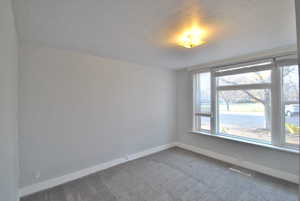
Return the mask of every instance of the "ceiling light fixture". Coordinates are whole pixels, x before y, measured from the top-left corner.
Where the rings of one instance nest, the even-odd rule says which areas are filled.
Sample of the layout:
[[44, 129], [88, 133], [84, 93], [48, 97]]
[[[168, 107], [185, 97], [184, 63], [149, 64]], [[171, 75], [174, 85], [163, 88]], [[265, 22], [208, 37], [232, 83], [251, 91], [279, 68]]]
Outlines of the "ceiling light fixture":
[[185, 31], [179, 36], [178, 40], [178, 44], [183, 47], [188, 48], [192, 48], [201, 45], [205, 43], [203, 39], [203, 38], [205, 35], [205, 31], [196, 26], [193, 27]]

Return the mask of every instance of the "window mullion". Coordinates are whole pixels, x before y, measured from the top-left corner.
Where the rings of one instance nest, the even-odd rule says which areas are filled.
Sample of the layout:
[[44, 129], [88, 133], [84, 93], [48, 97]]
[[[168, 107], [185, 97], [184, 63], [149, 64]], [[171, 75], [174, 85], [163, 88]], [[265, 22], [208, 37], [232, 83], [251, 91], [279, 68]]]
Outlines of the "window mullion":
[[[198, 100], [197, 108], [197, 112], [199, 112], [200, 111], [201, 113], [201, 92], [200, 94], [201, 89], [200, 80], [201, 79], [200, 74], [198, 74], [197, 85], [197, 90], [198, 96], [197, 100]], [[197, 121], [198, 125], [197, 126], [197, 130], [201, 130], [201, 123], [202, 125], [201, 121], [201, 117], [199, 116], [197, 117]]]
[[271, 77], [272, 81], [271, 88], [271, 98], [272, 116], [271, 123], [272, 121], [271, 130], [272, 144], [278, 146], [280, 146], [284, 144], [284, 136], [282, 118], [282, 89], [281, 84], [282, 86], [281, 75], [281, 71], [277, 66], [275, 60], [274, 62], [274, 66], [272, 70]]
[[259, 84], [248, 84], [232, 85], [218, 86], [216, 89], [220, 91], [222, 90], [223, 91], [227, 90], [231, 91], [232, 90], [244, 90], [261, 89], [265, 89], [270, 88], [271, 85], [268, 83], [261, 83]]
[[216, 93], [217, 93], [216, 86], [216, 79], [215, 72], [213, 71], [211, 71], [211, 103], [211, 134], [217, 134], [217, 110], [216, 105], [217, 107], [216, 100], [217, 100]]
[[193, 113], [194, 119], [194, 129], [197, 130], [198, 130], [199, 126], [199, 117], [195, 115], [196, 111], [197, 113], [199, 109], [199, 102], [198, 104], [199, 98], [199, 74], [194, 74], [194, 89], [195, 87], [194, 94], [195, 92], [194, 101], [194, 109]]
[[197, 117], [195, 116], [196, 110], [196, 89], [197, 91], [196, 84], [196, 78], [197, 74], [193, 74], [192, 77], [192, 81], [193, 97], [193, 106], [192, 110], [193, 126], [192, 124], [193, 130], [196, 130], [196, 119]]

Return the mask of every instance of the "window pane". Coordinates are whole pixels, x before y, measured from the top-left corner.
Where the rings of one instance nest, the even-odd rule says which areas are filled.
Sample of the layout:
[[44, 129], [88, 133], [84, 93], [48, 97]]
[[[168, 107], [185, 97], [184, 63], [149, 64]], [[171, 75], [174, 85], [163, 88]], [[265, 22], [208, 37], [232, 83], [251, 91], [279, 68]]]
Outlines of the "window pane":
[[210, 129], [210, 117], [197, 115], [195, 117], [195, 131], [201, 131], [205, 130], [209, 131]]
[[299, 124], [299, 80], [298, 67], [297, 65], [293, 65], [291, 66], [287, 66], [283, 67], [282, 73], [283, 79], [283, 86], [282, 84], [283, 90], [283, 98], [284, 114], [285, 134], [286, 142], [292, 144], [299, 144], [300, 127]]
[[210, 117], [202, 116], [201, 117], [201, 129], [206, 130], [210, 130]]
[[270, 83], [271, 77], [271, 71], [269, 70], [265, 70], [267, 71], [252, 72], [240, 74], [224, 76], [218, 78], [218, 85], [221, 86], [235, 85], [248, 84], [266, 83]]
[[200, 94], [199, 95], [200, 112], [203, 113], [207, 113], [209, 114], [211, 110], [210, 105], [211, 96], [210, 77], [210, 73], [200, 73], [200, 85], [199, 90], [198, 88]]
[[194, 90], [195, 88], [194, 107], [195, 117], [194, 128], [196, 131], [205, 130], [209, 130], [210, 128], [210, 117], [202, 116], [202, 114], [207, 114], [209, 115], [211, 111], [210, 100], [211, 102], [211, 89], [210, 84], [211, 86], [210, 79], [210, 72], [206, 72], [204, 73], [198, 73], [194, 75]]
[[218, 92], [218, 100], [217, 104], [218, 108], [218, 133], [232, 135], [245, 138], [250, 138], [254, 140], [264, 141], [271, 142], [270, 127], [271, 129], [271, 100], [270, 102], [271, 96], [269, 89], [259, 89], [257, 90], [243, 90], [221, 91]]

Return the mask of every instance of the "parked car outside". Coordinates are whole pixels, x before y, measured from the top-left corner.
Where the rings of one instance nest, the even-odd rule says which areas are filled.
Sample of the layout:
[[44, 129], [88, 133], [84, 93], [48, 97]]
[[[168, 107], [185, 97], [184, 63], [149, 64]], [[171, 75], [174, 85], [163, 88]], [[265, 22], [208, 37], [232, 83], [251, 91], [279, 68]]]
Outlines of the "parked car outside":
[[299, 104], [291, 104], [289, 105], [285, 105], [285, 115], [290, 117], [295, 115], [299, 115]]

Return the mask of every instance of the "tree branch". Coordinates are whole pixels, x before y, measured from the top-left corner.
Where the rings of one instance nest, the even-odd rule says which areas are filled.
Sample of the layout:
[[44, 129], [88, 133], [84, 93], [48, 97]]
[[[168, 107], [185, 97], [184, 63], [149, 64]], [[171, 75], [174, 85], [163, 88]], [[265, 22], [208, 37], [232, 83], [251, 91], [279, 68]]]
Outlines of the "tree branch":
[[[265, 105], [265, 101], [261, 99], [260, 99], [252, 94], [246, 90], [242, 90], [242, 92], [243, 92], [253, 99]], [[230, 81], [223, 79], [221, 80], [229, 84], [238, 85], [236, 82]]]
[[241, 90], [253, 99], [265, 105], [265, 101], [262, 100], [256, 97], [246, 90]]

